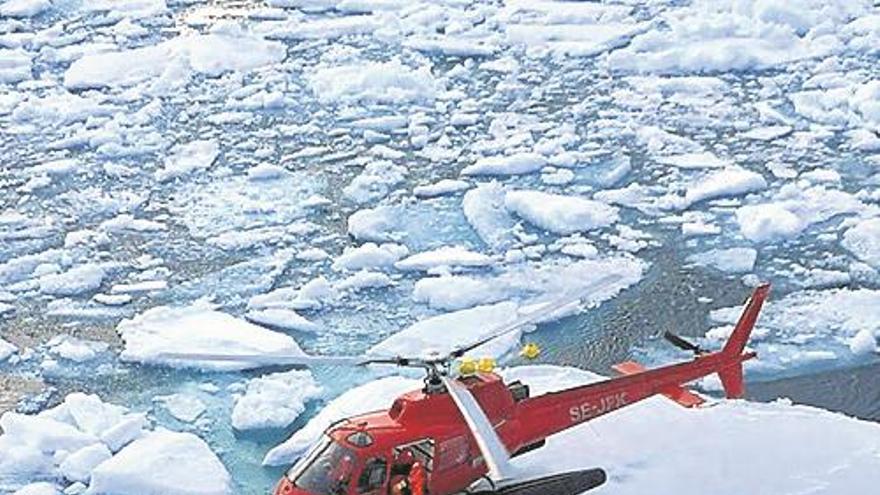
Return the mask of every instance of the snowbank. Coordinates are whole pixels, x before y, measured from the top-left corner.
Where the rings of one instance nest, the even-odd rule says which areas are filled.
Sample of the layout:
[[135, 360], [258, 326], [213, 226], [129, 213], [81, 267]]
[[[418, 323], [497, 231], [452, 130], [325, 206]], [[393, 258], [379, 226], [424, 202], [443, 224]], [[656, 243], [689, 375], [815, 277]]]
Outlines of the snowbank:
[[303, 355], [302, 351], [293, 339], [283, 334], [252, 324], [216, 310], [207, 302], [201, 301], [187, 307], [158, 307], [150, 309], [131, 319], [124, 320], [117, 325], [117, 330], [126, 345], [121, 355], [122, 360], [179, 367], [194, 367], [213, 370], [229, 370], [246, 369], [252, 367], [246, 363], [225, 363], [182, 360], [170, 360], [163, 357], [163, 353], [178, 353], [182, 352], [228, 354], [251, 354], [268, 355], [275, 354]]

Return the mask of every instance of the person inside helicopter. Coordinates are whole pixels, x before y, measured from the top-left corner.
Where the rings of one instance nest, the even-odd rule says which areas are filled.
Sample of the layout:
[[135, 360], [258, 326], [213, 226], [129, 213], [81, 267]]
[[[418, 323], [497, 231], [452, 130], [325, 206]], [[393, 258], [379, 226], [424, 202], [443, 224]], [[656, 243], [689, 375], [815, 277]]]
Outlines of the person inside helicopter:
[[408, 449], [401, 452], [397, 457], [391, 471], [391, 487], [390, 491], [391, 495], [427, 495], [426, 486], [426, 481], [427, 475], [424, 464], [417, 458], [411, 450]]

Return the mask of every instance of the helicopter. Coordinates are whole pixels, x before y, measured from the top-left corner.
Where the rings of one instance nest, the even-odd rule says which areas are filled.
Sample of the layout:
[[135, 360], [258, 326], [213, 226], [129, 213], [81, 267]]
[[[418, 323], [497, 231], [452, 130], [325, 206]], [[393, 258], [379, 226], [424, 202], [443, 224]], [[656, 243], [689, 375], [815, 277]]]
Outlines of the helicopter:
[[[424, 386], [396, 398], [389, 409], [347, 418], [330, 426], [318, 442], [286, 472], [274, 488], [273, 495], [391, 495], [420, 492], [435, 495], [578, 495], [605, 484], [608, 474], [600, 467], [526, 479], [519, 477], [510, 460], [543, 447], [549, 437], [659, 394], [689, 408], [700, 406], [706, 401], [683, 385], [714, 373], [719, 376], [726, 398], [736, 399], [744, 397], [743, 363], [758, 356], [745, 348], [771, 286], [765, 283], [755, 288], [723, 349], [710, 352], [668, 331], [663, 335], [671, 344], [695, 354], [693, 360], [651, 369], [630, 360], [612, 367], [620, 376], [581, 386], [532, 397], [528, 385], [518, 381], [507, 384], [494, 370], [492, 359], [470, 360], [466, 356], [485, 344], [581, 302], [583, 296], [549, 305], [490, 332], [484, 338], [446, 353], [434, 353], [420, 357], [366, 357], [193, 354], [166, 354], [168, 359], [195, 359], [203, 361], [239, 361], [258, 366], [355, 366], [388, 365], [425, 370]], [[409, 486], [409, 474], [417, 462], [425, 482], [424, 489], [398, 491], [400, 486]], [[605, 277], [591, 286], [594, 290], [610, 283], [613, 277]]]

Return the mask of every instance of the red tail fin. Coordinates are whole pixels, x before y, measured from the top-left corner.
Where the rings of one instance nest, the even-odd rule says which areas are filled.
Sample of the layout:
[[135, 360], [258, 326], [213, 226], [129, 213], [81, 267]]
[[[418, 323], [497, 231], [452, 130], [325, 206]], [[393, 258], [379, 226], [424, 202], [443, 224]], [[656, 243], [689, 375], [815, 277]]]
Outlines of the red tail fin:
[[743, 373], [742, 362], [753, 357], [753, 354], [742, 354], [745, 348], [759, 315], [764, 302], [770, 292], [770, 284], [763, 284], [756, 288], [747, 303], [741, 317], [721, 353], [730, 361], [730, 365], [718, 372], [727, 398], [740, 398], [744, 395], [745, 389], [743, 382]]

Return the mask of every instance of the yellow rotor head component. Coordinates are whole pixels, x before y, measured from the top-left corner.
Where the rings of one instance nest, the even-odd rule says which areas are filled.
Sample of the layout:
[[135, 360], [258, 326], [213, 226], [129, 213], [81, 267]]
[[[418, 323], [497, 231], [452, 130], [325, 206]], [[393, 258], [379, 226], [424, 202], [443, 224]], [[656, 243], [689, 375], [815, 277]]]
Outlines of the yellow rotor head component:
[[471, 376], [476, 374], [478, 370], [478, 365], [477, 361], [471, 358], [461, 358], [459, 366], [459, 372], [461, 376]]
[[529, 360], [533, 360], [537, 358], [541, 353], [541, 349], [537, 344], [533, 343], [527, 343], [524, 347], [520, 353], [521, 356]]
[[478, 361], [477, 367], [479, 372], [484, 373], [491, 373], [495, 371], [496, 365], [496, 361], [491, 358], [483, 358]]

